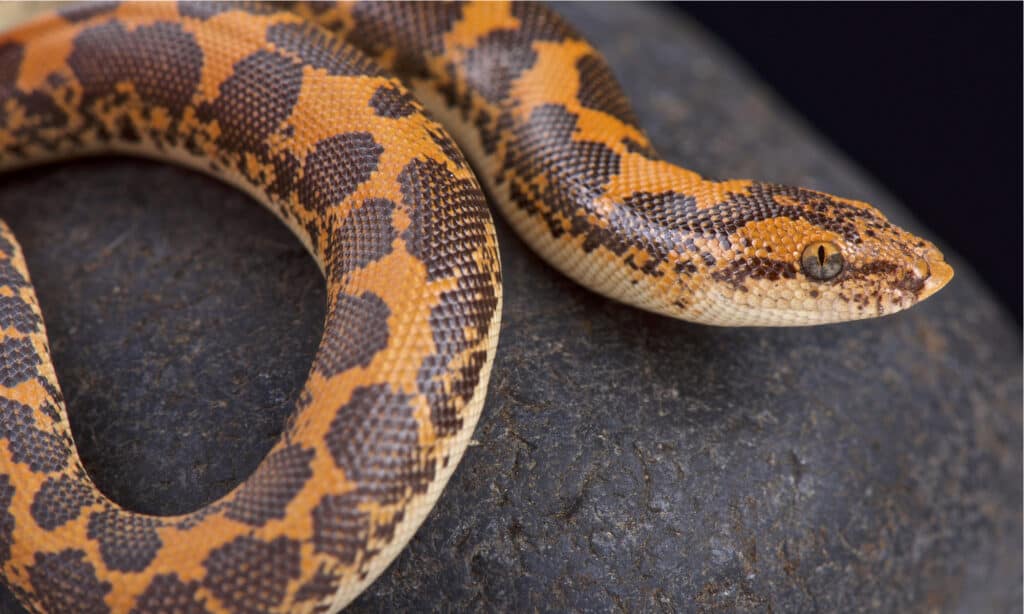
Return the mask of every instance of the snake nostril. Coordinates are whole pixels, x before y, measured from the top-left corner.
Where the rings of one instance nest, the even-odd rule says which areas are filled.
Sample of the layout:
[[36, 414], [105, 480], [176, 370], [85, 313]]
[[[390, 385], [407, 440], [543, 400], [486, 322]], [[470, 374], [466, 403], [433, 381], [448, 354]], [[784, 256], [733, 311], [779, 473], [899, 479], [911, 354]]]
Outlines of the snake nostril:
[[927, 279], [931, 273], [929, 265], [926, 259], [919, 257], [913, 262], [913, 270], [916, 276], [921, 279]]

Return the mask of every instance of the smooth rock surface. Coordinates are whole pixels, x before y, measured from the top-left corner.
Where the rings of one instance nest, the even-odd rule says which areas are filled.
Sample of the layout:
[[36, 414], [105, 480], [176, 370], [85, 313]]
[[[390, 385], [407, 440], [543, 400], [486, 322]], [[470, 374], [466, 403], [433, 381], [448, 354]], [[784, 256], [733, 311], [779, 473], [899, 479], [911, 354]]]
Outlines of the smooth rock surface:
[[[948, 288], [910, 312], [874, 321], [806, 330], [711, 329], [642, 313], [590, 294], [548, 268], [499, 222], [506, 297], [501, 343], [486, 407], [469, 451], [431, 516], [394, 565], [353, 605], [352, 611], [464, 610], [779, 611], [1018, 611], [1021, 597], [1021, 334], [978, 283], [969, 266], [945, 250], [958, 274]], [[283, 226], [239, 193], [198, 175], [149, 163], [118, 159], [74, 163], [1, 177], [0, 212], [22, 241], [41, 300], [76, 439], [89, 472], [104, 491], [129, 508], [157, 514], [182, 513], [215, 499], [245, 478], [273, 443], [305, 377], [322, 328], [324, 292], [318, 270]], [[692, 25], [656, 8], [599, 4], [560, 7], [609, 57], [663, 155], [712, 176], [748, 176], [813, 187], [871, 201], [900, 223], [919, 231], [887, 193], [853, 169]], [[0, 611], [22, 611], [4, 591]]]

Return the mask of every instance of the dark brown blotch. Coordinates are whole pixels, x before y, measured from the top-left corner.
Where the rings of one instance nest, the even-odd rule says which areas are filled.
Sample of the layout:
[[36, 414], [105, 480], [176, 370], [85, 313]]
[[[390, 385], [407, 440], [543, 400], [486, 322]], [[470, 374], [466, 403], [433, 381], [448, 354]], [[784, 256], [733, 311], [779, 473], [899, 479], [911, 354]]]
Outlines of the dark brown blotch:
[[[24, 45], [12, 41], [0, 44], [0, 99], [4, 99], [13, 94], [14, 88], [14, 84], [17, 80], [20, 71], [20, 67], [24, 57]], [[5, 118], [3, 109], [0, 106], [0, 121]]]
[[271, 161], [274, 171], [274, 178], [267, 186], [267, 193], [284, 200], [298, 188], [298, 176], [301, 164], [297, 157], [288, 150], [284, 150], [275, 154]]
[[12, 97], [27, 116], [25, 122], [20, 126], [12, 126], [12, 133], [24, 144], [34, 144], [50, 151], [54, 150], [55, 144], [52, 139], [43, 136], [43, 132], [67, 126], [68, 114], [61, 108], [50, 94], [42, 91], [16, 92]]
[[13, 242], [13, 236], [10, 240], [0, 232], [0, 253], [5, 257], [3, 262], [10, 264], [10, 259], [14, 257], [16, 251]]
[[473, 124], [479, 134], [484, 152], [488, 155], [492, 155], [496, 152], [498, 144], [503, 135], [495, 128], [491, 126], [493, 118], [486, 108], [481, 107], [477, 110], [473, 120]]
[[178, 115], [190, 104], [198, 86], [204, 59], [203, 53], [193, 35], [185, 31], [179, 23], [163, 22], [141, 26], [131, 31], [126, 30], [120, 22], [112, 20], [84, 30], [76, 36], [68, 65], [81, 82], [83, 90], [83, 105], [87, 107], [92, 99], [114, 93], [118, 84], [126, 80], [131, 82], [143, 102], [163, 107]]
[[461, 151], [453, 140], [443, 128], [434, 128], [428, 129], [428, 133], [435, 144], [437, 144], [448, 161], [456, 168], [464, 168], [466, 165], [466, 161]]
[[300, 543], [284, 536], [271, 541], [266, 541], [250, 536], [242, 536], [214, 550], [203, 562], [206, 573], [201, 584], [232, 612], [266, 612], [282, 603], [287, 591], [288, 584], [300, 576]]
[[[329, 598], [336, 594], [342, 576], [331, 572], [321, 563], [311, 579], [300, 586], [296, 591], [293, 599], [294, 603], [318, 602]], [[317, 511], [314, 511], [314, 523], [316, 523]], [[316, 544], [316, 524], [315, 525], [314, 544]]]
[[303, 22], [301, 23], [278, 23], [267, 28], [266, 40], [280, 50], [293, 55], [304, 63], [335, 76], [379, 76], [382, 72], [373, 61], [353, 46], [342, 44], [339, 39], [313, 23]]
[[[57, 405], [63, 405], [64, 401], [62, 394], [55, 384], [41, 375], [37, 375], [37, 381], [46, 393], [50, 401]], [[56, 411], [56, 407], [44, 403], [41, 408], [46, 415], [53, 418], [53, 422], [60, 422], [61, 418], [60, 413]]]
[[599, 195], [604, 184], [620, 171], [620, 156], [602, 143], [587, 141], [577, 141], [572, 138], [577, 130], [578, 116], [570, 112], [562, 105], [548, 104], [534, 108], [527, 123], [515, 127], [513, 143], [506, 157], [505, 167], [523, 178], [529, 179], [549, 174], [562, 193], [563, 200], [573, 202]]
[[324, 139], [317, 144], [313, 152], [308, 155], [305, 162], [303, 176], [298, 185], [300, 202], [307, 209], [321, 213], [342, 202], [349, 196], [376, 171], [383, 149], [369, 132], [349, 132]]
[[222, 511], [225, 506], [224, 501], [218, 501], [209, 504], [185, 516], [174, 525], [176, 529], [186, 531], [200, 524], [208, 518], [218, 514]]
[[392, 220], [395, 204], [386, 198], [366, 199], [360, 207], [351, 211], [331, 237], [328, 273], [332, 279], [339, 280], [349, 273], [379, 260], [392, 252], [397, 233]]
[[21, 432], [26, 428], [35, 428], [34, 411], [32, 407], [11, 399], [0, 397], [0, 437], [8, 438]]
[[12, 327], [19, 332], [24, 334], [35, 332], [41, 326], [42, 321], [29, 304], [24, 301], [19, 295], [5, 295], [0, 297], [0, 330]]
[[370, 55], [378, 56], [386, 50], [393, 49], [397, 52], [392, 67], [395, 72], [403, 77], [427, 75], [424, 55], [440, 55], [444, 50], [443, 37], [462, 16], [464, 2], [370, 2], [356, 4], [352, 11], [354, 23], [347, 35], [348, 41]]
[[633, 127], [638, 127], [639, 123], [629, 103], [627, 98], [606, 62], [599, 56], [595, 54], [587, 54], [577, 60], [576, 67], [579, 73], [579, 86], [577, 94], [577, 98], [583, 107], [603, 112], [616, 118], [624, 123]]
[[925, 279], [912, 274], [908, 272], [898, 278], [893, 286], [905, 293], [916, 297], [919, 296], [925, 285]]
[[532, 67], [537, 61], [537, 54], [532, 48], [532, 38], [520, 28], [513, 30], [497, 30], [484, 35], [467, 53], [462, 67], [466, 84], [490, 103], [497, 104], [508, 98], [512, 85], [524, 72]]
[[[601, 244], [619, 254], [624, 252], [631, 237], [617, 238], [617, 233], [628, 232], [630, 227], [594, 225], [590, 217], [604, 217], [605, 213], [594, 208], [595, 202], [604, 192], [604, 185], [620, 171], [621, 157], [603, 143], [573, 140], [579, 117], [560, 105], [550, 104], [534, 108], [527, 122], [514, 128], [512, 139], [506, 153], [502, 174], [509, 176], [511, 197], [516, 206], [529, 213], [541, 215], [553, 237], [557, 237], [566, 232], [566, 222], [572, 234], [585, 236], [584, 249], [590, 251]], [[539, 202], [548, 206], [543, 214], [537, 206]]]
[[279, 54], [261, 50], [237, 62], [234, 66], [230, 76], [220, 85], [218, 97], [212, 102], [199, 105], [196, 115], [205, 122], [217, 121], [221, 129], [217, 143], [233, 152], [253, 152], [267, 158], [266, 143], [267, 137], [281, 129], [285, 120], [291, 116], [302, 86], [302, 67], [299, 62]]
[[10, 558], [11, 552], [11, 546], [13, 542], [13, 535], [16, 524], [16, 519], [10, 512], [10, 506], [15, 493], [15, 488], [11, 482], [9, 475], [5, 474], [0, 474], [0, 566], [5, 565]]
[[53, 478], [48, 478], [34, 496], [30, 509], [33, 519], [40, 528], [49, 531], [57, 528], [77, 518], [83, 508], [95, 503], [95, 499], [89, 486], [79, 480], [66, 475]]
[[395, 119], [409, 116], [417, 111], [412, 95], [398, 86], [389, 84], [379, 87], [372, 96], [369, 104], [378, 116]]
[[[61, 415], [56, 406], [55, 407], [49, 400], [41, 402], [38, 410], [50, 420], [50, 425], [52, 426], [62, 421]], [[41, 375], [37, 380], [41, 383], [46, 381]], [[52, 394], [52, 390], [47, 389], [47, 395], [53, 398]]]
[[136, 143], [141, 142], [141, 137], [138, 130], [133, 121], [129, 116], [121, 116], [117, 121], [117, 135], [120, 140], [125, 142]]
[[850, 277], [863, 279], [880, 278], [888, 285], [906, 294], [917, 297], [923, 289], [926, 280], [914, 274], [899, 263], [885, 260], [875, 260], [857, 267], [849, 267], [844, 271], [843, 280]]
[[8, 446], [13, 461], [25, 464], [33, 473], [51, 473], [65, 468], [70, 457], [71, 451], [67, 442], [53, 433], [29, 426], [24, 426], [8, 431], [7, 436], [9, 442]]
[[[442, 294], [437, 306], [431, 310], [430, 321], [436, 352], [424, 359], [417, 376], [418, 388], [427, 397], [431, 410], [431, 421], [439, 435], [450, 436], [462, 428], [461, 410], [470, 399], [480, 382], [481, 373], [487, 357], [485, 343], [490, 332], [491, 320], [498, 303], [493, 278], [484, 272], [460, 277], [457, 289]], [[454, 362], [468, 352], [466, 358], [452, 374]], [[474, 332], [473, 338], [467, 335], [467, 329]]]
[[691, 276], [697, 274], [698, 270], [697, 266], [690, 260], [683, 260], [676, 262], [674, 269], [677, 274], [682, 275]]
[[838, 234], [851, 244], [861, 243], [862, 239], [856, 223], [857, 219], [868, 225], [877, 218], [872, 211], [840, 201], [828, 194], [804, 188], [760, 182], [754, 182], [745, 193], [733, 193], [720, 205], [705, 210], [706, 214], [726, 218], [730, 225], [737, 228], [748, 222], [780, 217], [796, 220], [802, 219], [826, 231]]
[[520, 29], [532, 40], [539, 40], [559, 42], [579, 38], [579, 36], [571, 26], [558, 14], [543, 4], [536, 2], [516, 2], [511, 4], [511, 14], [520, 21]]
[[287, 507], [312, 476], [310, 465], [314, 455], [314, 449], [305, 449], [296, 444], [285, 446], [267, 456], [250, 478], [244, 482], [227, 505], [225, 514], [228, 518], [260, 528], [272, 519], [284, 519]]
[[313, 511], [313, 545], [316, 552], [332, 556], [345, 565], [350, 565], [355, 562], [358, 555], [366, 550], [370, 529], [370, 519], [368, 514], [357, 509], [363, 497], [357, 493], [348, 493], [341, 495], [325, 495]]
[[621, 140], [622, 143], [630, 153], [636, 153], [650, 160], [660, 160], [652, 145], [640, 142], [629, 137], [623, 137]]
[[[627, 253], [632, 248], [639, 248], [648, 255], [643, 264], [633, 267], [648, 275], [662, 276], [661, 265], [667, 261], [671, 252], [682, 253], [688, 250], [696, 250], [695, 244], [683, 242], [677, 228], [658, 212], [663, 208], [672, 214], [681, 216], [694, 209], [695, 205], [692, 197], [683, 197], [672, 194], [671, 204], [664, 203], [659, 195], [635, 194], [623, 201], [622, 205], [614, 208], [608, 217], [608, 226], [594, 225], [580, 216], [573, 217], [573, 233], [586, 235], [581, 247], [588, 252], [602, 247], [620, 256]], [[633, 256], [627, 255], [625, 261], [627, 265]]]
[[154, 558], [163, 544], [156, 530], [162, 524], [158, 518], [111, 509], [90, 514], [88, 525], [87, 537], [98, 542], [100, 554], [105, 565], [112, 570], [127, 572], [139, 572], [144, 570]]
[[369, 365], [375, 355], [387, 346], [389, 335], [388, 318], [391, 312], [386, 303], [377, 295], [367, 291], [358, 296], [340, 292], [328, 316], [324, 335], [314, 368], [325, 376], [330, 377], [357, 366], [365, 367]]
[[99, 580], [94, 567], [83, 550], [69, 548], [56, 552], [36, 552], [33, 565], [28, 566], [29, 581], [40, 610], [48, 612], [87, 612], [91, 614], [103, 614], [111, 612], [104, 599], [112, 588], [109, 582]]
[[14, 288], [27, 287], [28, 283], [24, 276], [15, 268], [9, 259], [0, 260], [0, 286], [5, 287]]
[[200, 586], [197, 581], [183, 582], [176, 573], [156, 575], [135, 602], [130, 614], [205, 614], [209, 612], [205, 606], [205, 600], [197, 597], [196, 592]]
[[727, 283], [737, 289], [746, 291], [745, 282], [749, 279], [765, 279], [771, 281], [776, 281], [783, 278], [788, 279], [795, 279], [797, 271], [793, 263], [768, 258], [756, 257], [746, 257], [734, 259], [718, 270], [712, 272], [712, 279]]
[[[396, 528], [405, 518], [404, 510], [397, 510], [390, 518], [385, 521], [379, 521], [374, 529], [374, 538], [386, 542], [391, 541], [394, 537]], [[446, 455], [442, 461], [443, 466], [447, 466], [448, 458]]]
[[458, 276], [460, 272], [477, 268], [475, 255], [489, 238], [490, 216], [482, 190], [473, 180], [457, 178], [445, 164], [432, 160], [413, 159], [400, 173], [398, 179], [405, 204], [412, 219], [410, 226], [403, 235], [408, 251], [426, 264], [429, 279], [433, 280]]
[[[490, 217], [480, 189], [473, 181], [457, 179], [443, 164], [433, 161], [413, 160], [399, 176], [404, 202], [411, 212], [412, 222], [404, 237], [408, 250], [426, 264], [429, 279], [458, 278], [457, 289], [442, 294], [438, 305], [432, 308], [430, 319], [436, 351], [424, 359], [417, 374], [418, 388], [427, 396], [431, 409], [431, 418], [439, 435], [448, 436], [458, 431], [462, 425], [459, 413], [478, 383], [486, 354], [482, 351], [497, 304], [497, 254], [486, 245], [490, 227]], [[475, 348], [479, 348], [465, 359], [451, 379], [452, 363]], [[465, 332], [471, 327], [477, 335], [471, 339]], [[435, 202], [450, 203], [447, 207], [431, 206]]]
[[337, 466], [345, 472], [346, 478], [357, 482], [359, 493], [382, 504], [394, 504], [413, 493], [423, 494], [435, 474], [433, 461], [427, 461], [419, 455], [419, 430], [409, 396], [392, 390], [387, 384], [377, 384], [355, 389], [349, 401], [338, 409], [325, 437], [325, 442]]

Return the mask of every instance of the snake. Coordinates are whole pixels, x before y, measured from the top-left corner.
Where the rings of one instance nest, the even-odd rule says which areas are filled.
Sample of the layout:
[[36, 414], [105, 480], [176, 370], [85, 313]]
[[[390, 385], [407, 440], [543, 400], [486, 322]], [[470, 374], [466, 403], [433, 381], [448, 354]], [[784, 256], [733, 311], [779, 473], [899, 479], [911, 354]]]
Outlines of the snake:
[[243, 4], [99, 2], [52, 11], [0, 35], [0, 170], [87, 156], [118, 153], [151, 158], [207, 173], [247, 193], [281, 219], [310, 252], [324, 274], [328, 299], [323, 337], [281, 437], [250, 476], [221, 498], [191, 513], [157, 517], [123, 508], [94, 486], [77, 453], [23, 252], [8, 226], [0, 222], [0, 560], [4, 582], [27, 610], [42, 612], [337, 612], [360, 594], [396, 557], [428, 514], [464, 453], [482, 409], [498, 341], [502, 300], [500, 260], [490, 201], [525, 243], [557, 270], [589, 289], [641, 309], [696, 323], [720, 326], [814, 325], [881, 316], [908, 308], [937, 292], [954, 274], [935, 245], [898, 227], [870, 204], [809, 189], [751, 180], [714, 180], [659, 158], [603, 56], [558, 15], [540, 4], [503, 2]]

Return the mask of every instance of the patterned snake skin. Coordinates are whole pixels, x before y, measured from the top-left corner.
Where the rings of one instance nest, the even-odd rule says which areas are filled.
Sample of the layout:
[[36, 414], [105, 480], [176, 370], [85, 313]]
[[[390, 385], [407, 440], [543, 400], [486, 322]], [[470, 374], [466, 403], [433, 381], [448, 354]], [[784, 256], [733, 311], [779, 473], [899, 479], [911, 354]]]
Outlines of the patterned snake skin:
[[501, 277], [494, 229], [477, 176], [522, 238], [561, 271], [598, 292], [651, 311], [713, 325], [800, 325], [878, 316], [908, 307], [940, 289], [953, 275], [935, 246], [891, 225], [880, 212], [863, 203], [809, 190], [745, 180], [711, 181], [658, 158], [601, 56], [556, 15], [536, 4], [324, 4], [281, 7], [199, 3], [121, 4], [103, 2], [44, 16], [0, 37], [0, 169], [113, 151], [155, 158], [198, 169], [241, 188], [278, 215], [314, 255], [327, 280], [329, 302], [324, 334], [307, 381], [281, 439], [251, 476], [222, 499], [188, 515], [158, 518], [126, 510], [97, 491], [79, 461], [49, 353], [43, 322], [20, 248], [6, 225], [0, 225], [0, 560], [5, 580], [27, 609], [44, 612], [333, 612], [347, 604], [385, 569], [429, 512], [464, 451], [482, 407], [497, 342], [501, 307]]

